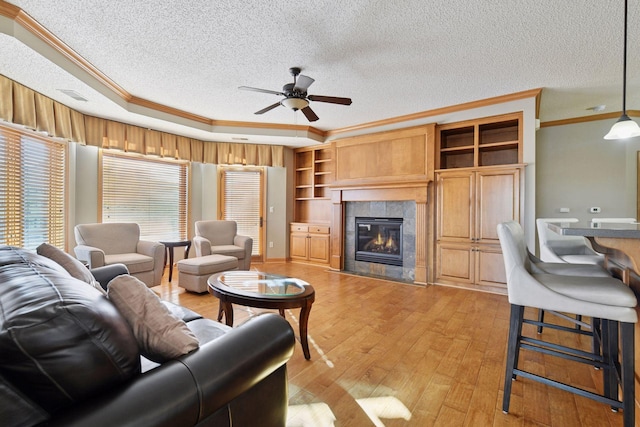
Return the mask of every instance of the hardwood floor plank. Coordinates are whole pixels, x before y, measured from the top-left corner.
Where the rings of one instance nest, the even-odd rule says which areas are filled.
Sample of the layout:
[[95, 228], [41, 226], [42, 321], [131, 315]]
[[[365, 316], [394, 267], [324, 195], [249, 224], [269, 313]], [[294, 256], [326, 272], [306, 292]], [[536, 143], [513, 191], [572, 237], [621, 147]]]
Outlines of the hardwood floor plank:
[[[299, 342], [288, 365], [290, 414], [309, 412], [317, 426], [373, 426], [375, 421], [384, 426], [562, 426], [622, 426], [622, 413], [611, 413], [608, 406], [521, 378], [513, 383], [509, 415], [501, 413], [510, 306], [505, 296], [438, 286], [423, 287], [330, 271], [322, 267], [287, 263], [270, 263], [253, 266], [260, 270], [301, 278], [314, 286], [316, 293], [308, 324], [311, 360], [305, 360]], [[521, 357], [521, 363], [529, 369], [596, 390], [602, 390], [601, 374], [588, 366], [576, 366], [566, 361], [526, 351]], [[160, 297], [185, 306], [209, 318], [217, 318], [218, 302], [212, 295], [189, 293], [178, 287], [178, 277], [168, 284], [166, 272], [162, 284], [153, 289]], [[585, 338], [570, 338], [550, 329], [544, 329], [544, 338], [558, 342], [573, 340], [588, 349], [589, 341]], [[266, 311], [234, 306], [236, 326], [250, 318]], [[298, 335], [299, 310], [286, 310], [286, 317]], [[528, 325], [523, 329], [528, 336], [536, 337], [536, 328]], [[525, 315], [530, 318], [537, 317], [537, 310], [525, 309]]]

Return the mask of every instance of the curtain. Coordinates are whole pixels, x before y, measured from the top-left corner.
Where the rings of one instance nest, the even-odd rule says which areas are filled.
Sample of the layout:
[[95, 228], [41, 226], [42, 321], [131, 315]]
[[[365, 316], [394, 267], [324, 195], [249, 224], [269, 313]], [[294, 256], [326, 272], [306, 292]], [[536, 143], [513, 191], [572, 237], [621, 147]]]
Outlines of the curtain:
[[15, 123], [84, 145], [115, 149], [147, 155], [198, 162], [227, 165], [232, 164], [283, 167], [284, 163], [284, 147], [265, 145], [204, 141], [139, 127], [97, 117], [85, 115], [32, 90], [0, 74], [0, 119]]
[[13, 81], [9, 79], [4, 76], [0, 75], [0, 118], [8, 122], [13, 122]]
[[13, 87], [13, 107], [14, 111], [13, 116], [13, 122], [21, 124], [35, 130], [37, 125], [36, 118], [36, 113], [34, 92], [30, 89], [18, 84], [14, 82]]
[[130, 152], [144, 154], [145, 138], [145, 129], [137, 126], [126, 125], [125, 130], [126, 138], [125, 151]]
[[156, 156], [162, 156], [162, 133], [160, 132], [149, 129], [146, 129], [144, 135], [144, 154]]
[[36, 130], [45, 132], [50, 135], [56, 135], [55, 125], [54, 104], [53, 100], [38, 93], [34, 93], [35, 101], [36, 126]]
[[54, 108], [55, 124], [55, 136], [69, 140], [72, 139], [73, 135], [72, 129], [71, 110], [63, 104], [57, 103], [52, 104]]

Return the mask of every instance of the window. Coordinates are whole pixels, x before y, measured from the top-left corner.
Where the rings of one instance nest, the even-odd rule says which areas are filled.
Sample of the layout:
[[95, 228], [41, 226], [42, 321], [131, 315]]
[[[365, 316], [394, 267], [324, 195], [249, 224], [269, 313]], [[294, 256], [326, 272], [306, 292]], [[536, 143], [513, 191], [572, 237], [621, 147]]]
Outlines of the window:
[[0, 125], [0, 243], [34, 249], [45, 241], [59, 248], [64, 248], [66, 216], [65, 214], [66, 186], [65, 170], [66, 166], [66, 143], [39, 136], [33, 133], [15, 129]]
[[185, 240], [187, 236], [187, 189], [188, 163], [182, 162], [159, 160], [130, 156], [104, 151], [102, 159], [102, 222], [134, 222], [139, 224], [141, 231], [141, 239], [153, 241], [169, 240]]

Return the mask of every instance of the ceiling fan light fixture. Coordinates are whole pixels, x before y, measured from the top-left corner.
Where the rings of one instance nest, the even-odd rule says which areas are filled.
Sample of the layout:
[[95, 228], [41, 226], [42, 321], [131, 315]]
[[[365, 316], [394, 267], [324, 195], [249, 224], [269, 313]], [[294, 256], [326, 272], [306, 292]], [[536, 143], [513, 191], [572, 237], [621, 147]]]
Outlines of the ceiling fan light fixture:
[[604, 137], [604, 139], [609, 140], [625, 139], [640, 136], [640, 126], [627, 115], [624, 113], [612, 127], [610, 131]]
[[300, 110], [308, 106], [310, 104], [309, 103], [305, 98], [288, 97], [279, 102], [283, 106], [291, 109], [295, 111]]

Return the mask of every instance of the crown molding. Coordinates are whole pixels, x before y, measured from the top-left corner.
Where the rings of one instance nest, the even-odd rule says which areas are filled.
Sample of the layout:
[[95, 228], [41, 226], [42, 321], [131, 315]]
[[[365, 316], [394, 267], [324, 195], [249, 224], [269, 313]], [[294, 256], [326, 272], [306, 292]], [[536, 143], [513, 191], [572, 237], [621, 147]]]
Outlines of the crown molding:
[[525, 91], [460, 104], [410, 114], [361, 124], [343, 128], [327, 131], [327, 136], [334, 136], [339, 134], [390, 125], [446, 114], [508, 102], [518, 100], [529, 98], [536, 97], [536, 116], [538, 116], [539, 108], [539, 98], [543, 88], [538, 88]]
[[[541, 128], [581, 123], [603, 120], [612, 119], [616, 119], [620, 117], [623, 112], [619, 111], [588, 116], [584, 116], [558, 120], [543, 122], [540, 125]], [[640, 117], [640, 110], [627, 110], [627, 115], [631, 117]]]

